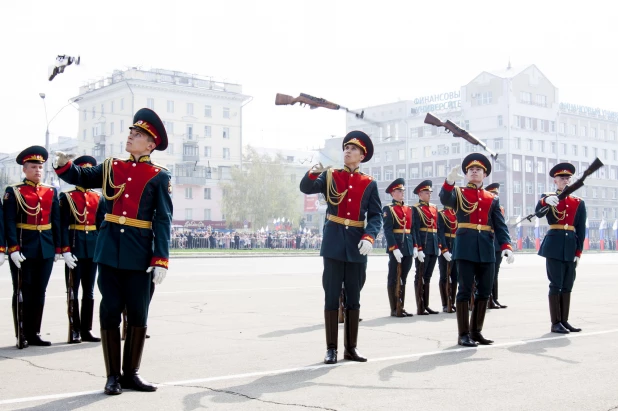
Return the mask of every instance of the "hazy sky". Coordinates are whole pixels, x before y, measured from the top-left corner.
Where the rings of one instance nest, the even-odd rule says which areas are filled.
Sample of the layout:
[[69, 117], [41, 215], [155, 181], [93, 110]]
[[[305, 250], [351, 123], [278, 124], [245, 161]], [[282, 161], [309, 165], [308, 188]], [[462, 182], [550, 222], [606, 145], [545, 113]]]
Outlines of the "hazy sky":
[[[457, 89], [484, 70], [505, 68], [510, 58], [513, 65], [535, 64], [560, 90], [560, 100], [618, 111], [617, 47], [618, 25], [613, 1], [525, 1], [511, 2], [489, 1], [293, 1], [164, 1], [110, 0], [103, 2], [65, 1], [9, 1], [0, 4], [0, 35], [2, 47], [0, 114], [2, 121], [2, 152], [16, 151], [34, 143], [44, 145], [46, 123], [40, 92], [45, 92], [49, 119], [73, 96], [84, 82], [130, 66], [168, 69], [210, 76], [242, 84], [244, 93], [255, 97], [243, 111], [244, 142], [256, 145], [305, 149], [319, 146], [324, 138], [345, 133], [345, 112], [274, 105], [275, 93], [309, 93], [352, 108], [374, 105]], [[67, 106], [50, 125], [52, 143], [59, 135], [76, 136], [78, 121], [77, 110]], [[82, 56], [82, 66], [71, 66], [51, 82], [47, 81], [47, 67], [59, 53]]]

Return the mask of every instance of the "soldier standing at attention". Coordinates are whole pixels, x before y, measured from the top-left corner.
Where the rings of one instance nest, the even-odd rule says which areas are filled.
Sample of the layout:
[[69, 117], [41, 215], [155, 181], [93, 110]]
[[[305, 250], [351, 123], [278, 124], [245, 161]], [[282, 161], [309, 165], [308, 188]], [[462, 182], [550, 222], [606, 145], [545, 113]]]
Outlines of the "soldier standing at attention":
[[325, 293], [325, 306], [324, 310], [327, 350], [324, 360], [326, 364], [337, 363], [338, 310], [340, 293], [343, 281], [345, 292], [344, 347], [345, 345], [344, 359], [363, 362], [368, 360], [357, 351], [357, 340], [359, 325], [360, 293], [366, 278], [367, 256], [372, 250], [374, 241], [382, 226], [381, 204], [376, 183], [371, 176], [359, 172], [360, 163], [369, 161], [373, 154], [373, 145], [369, 136], [360, 131], [352, 131], [343, 139], [344, 165], [342, 169], [326, 169], [320, 165], [310, 169], [300, 182], [300, 191], [306, 194], [322, 193], [327, 201], [327, 212], [320, 254], [323, 258], [324, 268], [322, 282]]
[[[4, 196], [4, 218], [13, 287], [13, 312], [17, 330], [17, 297], [18, 273], [21, 277], [23, 304], [23, 327], [25, 339], [23, 346], [48, 346], [52, 343], [41, 339], [40, 333], [45, 301], [45, 295], [54, 262], [59, 259], [61, 250], [60, 227], [60, 217], [57, 192], [55, 188], [43, 183], [43, 164], [47, 161], [48, 153], [46, 149], [40, 146], [31, 146], [20, 153], [16, 159], [17, 163], [23, 165], [24, 181], [7, 187]], [[70, 257], [70, 252], [64, 255], [65, 261]]]
[[[448, 309], [448, 299], [451, 298], [451, 304], [454, 305], [457, 286], [457, 271], [456, 262], [452, 260], [452, 249], [456, 235], [457, 225], [456, 215], [453, 209], [449, 207], [445, 207], [439, 212], [438, 225], [438, 244], [441, 254], [438, 258], [438, 262], [440, 274], [439, 285], [443, 310], [445, 312], [454, 312], [454, 307], [452, 306], [450, 311]], [[450, 279], [448, 272], [450, 268]]]
[[[498, 302], [498, 293], [499, 289], [498, 282], [498, 276], [501, 264], [503, 259], [497, 237], [494, 237], [494, 244], [496, 256], [495, 271], [494, 280], [492, 289], [492, 293], [488, 301], [488, 308], [491, 309], [507, 308], [507, 306], [503, 305]], [[499, 196], [500, 183], [492, 183], [487, 186], [486, 190], [498, 196]], [[503, 216], [505, 214], [503, 206], [500, 206], [500, 210]]]
[[418, 194], [420, 202], [414, 205], [415, 214], [413, 218], [414, 222], [414, 230], [417, 234], [418, 248], [418, 257], [416, 261], [415, 290], [417, 305], [417, 315], [438, 314], [438, 312], [429, 308], [430, 284], [433, 271], [440, 251], [438, 247], [437, 234], [437, 229], [438, 213], [436, 205], [429, 203], [432, 191], [432, 180], [425, 180], [418, 185], [414, 190], [414, 194]]
[[[171, 177], [169, 171], [151, 161], [150, 155], [153, 150], [163, 151], [167, 148], [168, 138], [162, 122], [153, 110], [143, 108], [136, 113], [127, 139], [126, 150], [131, 155], [125, 160], [109, 158], [95, 167], [83, 168], [77, 166], [70, 161], [72, 156], [61, 152], [57, 152], [56, 174], [67, 183], [88, 189], [102, 187], [105, 216], [95, 248], [94, 262], [98, 264], [98, 284], [102, 297], [100, 308], [101, 337], [107, 374], [105, 393], [109, 395], [121, 394], [123, 388], [145, 391], [154, 391], [158, 388], [142, 379], [138, 373], [146, 336], [148, 313], [152, 284], [160, 284], [167, 274], [172, 214]], [[121, 312], [127, 307], [128, 327], [124, 350], [121, 378], [120, 373], [120, 326]]]
[[[69, 279], [73, 279], [70, 287], [73, 292], [73, 316], [69, 320], [71, 330], [68, 343], [93, 342], [98, 342], [102, 340], [91, 333], [92, 328], [94, 304], [94, 282], [96, 277], [97, 267], [93, 260], [98, 232], [104, 217], [103, 206], [99, 207], [101, 196], [95, 191], [77, 186], [73, 189], [59, 194], [61, 224], [61, 236], [62, 252], [71, 254], [73, 265], [66, 261], [65, 274], [65, 280], [69, 289]], [[96, 159], [90, 156], [82, 156], [74, 160], [74, 164], [81, 167], [92, 167], [97, 165]], [[80, 282], [82, 287], [81, 316], [79, 310], [78, 293]], [[72, 276], [68, 274], [73, 270]]]
[[536, 213], [546, 206], [550, 206], [545, 215], [549, 224], [549, 230], [543, 240], [538, 254], [546, 259], [546, 268], [549, 281], [549, 304], [551, 323], [551, 332], [559, 333], [580, 332], [582, 329], [571, 326], [568, 321], [569, 317], [571, 294], [576, 276], [576, 269], [582, 253], [585, 236], [585, 225], [587, 213], [584, 201], [576, 196], [571, 195], [560, 201], [558, 196], [570, 182], [571, 177], [575, 172], [575, 166], [569, 163], [559, 163], [550, 170], [549, 175], [554, 178], [554, 183], [557, 188], [556, 192], [544, 193], [536, 207]]
[[[405, 302], [407, 276], [418, 253], [416, 237], [416, 233], [412, 232], [412, 207], [404, 205], [405, 189], [405, 180], [402, 178], [398, 178], [387, 187], [386, 192], [392, 196], [392, 204], [383, 207], [384, 237], [387, 243], [387, 253], [389, 257], [387, 284], [387, 288], [391, 312], [390, 316], [396, 316], [396, 310], [398, 295], [396, 295], [397, 267], [401, 263], [402, 299], [402, 306]], [[407, 312], [403, 308], [402, 313], [402, 317], [413, 316], [412, 314]]]
[[[481, 334], [494, 275], [495, 256], [494, 245], [494, 235], [498, 238], [502, 255], [510, 265], [514, 260], [508, 229], [501, 211], [498, 197], [483, 188], [483, 179], [491, 173], [491, 164], [485, 155], [478, 153], [472, 153], [464, 158], [461, 167], [468, 180], [466, 187], [454, 187], [455, 181], [460, 178], [457, 167], [453, 168], [447, 177], [440, 193], [440, 199], [443, 205], [454, 209], [457, 217], [458, 226], [454, 243], [452, 257], [457, 263], [459, 289], [456, 299], [456, 306], [458, 329], [458, 345], [474, 347], [480, 344], [487, 345], [493, 343]], [[469, 313], [469, 304], [473, 282], [476, 283], [475, 301], [470, 320]]]

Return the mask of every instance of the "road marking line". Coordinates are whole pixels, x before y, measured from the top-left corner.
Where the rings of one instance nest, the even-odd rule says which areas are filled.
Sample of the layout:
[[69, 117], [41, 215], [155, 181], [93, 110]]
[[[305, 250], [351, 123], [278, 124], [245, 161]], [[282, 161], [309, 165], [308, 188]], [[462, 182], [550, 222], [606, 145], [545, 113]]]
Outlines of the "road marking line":
[[[476, 350], [497, 348], [531, 344], [567, 338], [579, 338], [614, 333], [618, 332], [618, 329], [607, 330], [587, 333], [575, 333], [551, 337], [546, 337], [528, 340], [522, 340], [495, 344], [483, 346], [481, 345], [475, 348], [464, 347], [460, 348], [401, 355], [373, 359], [369, 359], [367, 363], [372, 363], [415, 358], [417, 357], [456, 353], [471, 350]], [[296, 372], [311, 371], [329, 367], [338, 367], [364, 364], [362, 363], [349, 361], [330, 365], [323, 364], [312, 366], [297, 367], [293, 368], [237, 374], [222, 376], [197, 379], [167, 382], [156, 385], [159, 387], [170, 386], [179, 386], [191, 384], [196, 384], [220, 381], [233, 380], [271, 375], [278, 375]], [[30, 397], [25, 397], [6, 400], [0, 400], [0, 405], [4, 405], [49, 400], [54, 400], [66, 398], [71, 398], [89, 395], [100, 395], [104, 393], [100, 390], [88, 391], [54, 394]]]

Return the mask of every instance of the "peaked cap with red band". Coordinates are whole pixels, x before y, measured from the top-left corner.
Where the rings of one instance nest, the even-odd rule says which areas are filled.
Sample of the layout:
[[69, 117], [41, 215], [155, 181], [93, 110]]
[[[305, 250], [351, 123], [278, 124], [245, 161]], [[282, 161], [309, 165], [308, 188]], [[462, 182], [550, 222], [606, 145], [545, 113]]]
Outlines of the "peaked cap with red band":
[[84, 167], [93, 167], [97, 165], [97, 162], [95, 158], [91, 156], [84, 155], [79, 157], [74, 160], [73, 159], [73, 163], [77, 166]]
[[432, 192], [433, 191], [432, 186], [432, 180], [426, 180], [422, 182], [414, 189], [413, 193], [418, 195], [420, 191], [428, 191]]
[[392, 182], [386, 189], [385, 192], [389, 194], [393, 191], [397, 189], [405, 190], [405, 179], [403, 178], [398, 178]]
[[500, 183], [492, 183], [485, 187], [485, 191], [489, 191], [495, 194], [499, 194]]
[[467, 173], [468, 168], [475, 166], [481, 168], [485, 170], [486, 176], [490, 176], [492, 168], [491, 163], [488, 158], [484, 155], [480, 153], [472, 153], [465, 157], [462, 163], [462, 172]]
[[363, 163], [368, 162], [372, 158], [374, 150], [373, 143], [368, 135], [361, 131], [356, 130], [348, 133], [345, 137], [342, 144], [342, 149], [344, 149], [347, 144], [353, 144], [361, 148], [364, 152], [364, 158], [361, 162]]
[[164, 151], [168, 145], [168, 137], [163, 123], [159, 117], [153, 110], [147, 108], [143, 108], [138, 110], [133, 119], [133, 126], [129, 129], [138, 128], [147, 132], [154, 140], [156, 145], [155, 150]]
[[575, 174], [575, 167], [573, 164], [567, 163], [560, 163], [558, 164], [557, 164], [550, 170], [549, 175], [550, 177], [567, 176], [571, 176]]
[[27, 162], [32, 162], [42, 164], [46, 162], [48, 158], [48, 152], [45, 148], [41, 146], [36, 145], [27, 148], [22, 151], [16, 158], [16, 162], [21, 165], [23, 165]]

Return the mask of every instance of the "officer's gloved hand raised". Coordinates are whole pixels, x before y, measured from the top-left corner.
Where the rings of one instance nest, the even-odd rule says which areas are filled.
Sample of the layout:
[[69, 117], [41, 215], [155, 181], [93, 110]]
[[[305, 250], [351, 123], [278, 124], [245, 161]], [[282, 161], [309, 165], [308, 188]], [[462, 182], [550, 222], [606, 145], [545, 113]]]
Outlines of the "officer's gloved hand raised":
[[373, 246], [370, 241], [366, 240], [361, 240], [358, 245], [359, 251], [361, 255], [368, 255], [371, 251], [373, 247]]
[[310, 171], [311, 174], [320, 174], [325, 171], [326, 171], [332, 167], [330, 166], [323, 166], [321, 162], [316, 165], [313, 166]]
[[398, 263], [401, 263], [403, 256], [402, 252], [398, 249], [394, 249], [396, 250], [393, 250], [393, 255], [396, 259]]
[[149, 273], [153, 272], [152, 273], [152, 282], [156, 285], [158, 285], [162, 283], [165, 278], [167, 273], [167, 269], [160, 267], [155, 267], [151, 266], [145, 271]]
[[547, 205], [554, 206], [554, 207], [558, 205], [559, 201], [559, 200], [558, 196], [554, 195], [550, 195], [552, 196], [546, 196], [544, 200]]
[[508, 265], [514, 262], [514, 254], [511, 250], [507, 249], [505, 250], [503, 250], [501, 254], [502, 257], [506, 257]]
[[14, 252], [10, 254], [10, 256], [11, 259], [17, 268], [21, 268], [21, 261], [22, 263], [26, 259], [21, 252], [17, 251]]
[[457, 167], [453, 167], [446, 178], [446, 182], [450, 185], [454, 185], [456, 181], [461, 179], [464, 177], [463, 176], [459, 174], [459, 166], [455, 166]]
[[61, 151], [57, 151], [55, 152], [56, 158], [53, 164], [54, 168], [58, 168], [62, 167], [67, 164], [70, 160], [76, 157], [76, 155], [75, 154], [65, 153]]
[[451, 262], [452, 258], [452, 253], [448, 252], [450, 251], [446, 251], [441, 255], [448, 261], [446, 262]]
[[69, 252], [66, 252], [62, 254], [62, 255], [64, 259], [65, 263], [70, 269], [74, 269], [76, 266], [77, 258], [74, 256]]
[[5, 261], [5, 256], [3, 252], [1, 253], [0, 254], [0, 267]]
[[420, 262], [423, 263], [425, 258], [425, 254], [421, 249], [419, 252], [418, 250], [418, 254], [417, 257]]

